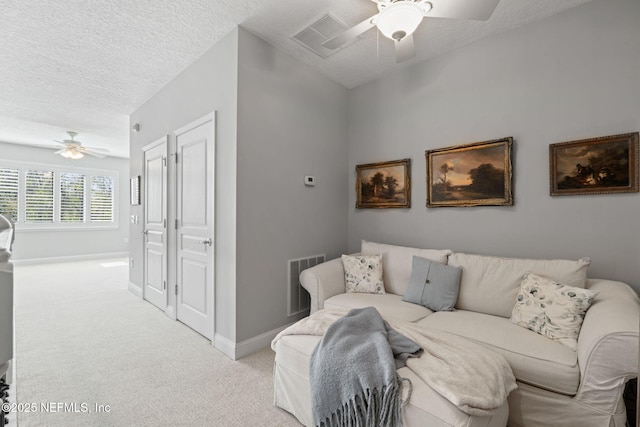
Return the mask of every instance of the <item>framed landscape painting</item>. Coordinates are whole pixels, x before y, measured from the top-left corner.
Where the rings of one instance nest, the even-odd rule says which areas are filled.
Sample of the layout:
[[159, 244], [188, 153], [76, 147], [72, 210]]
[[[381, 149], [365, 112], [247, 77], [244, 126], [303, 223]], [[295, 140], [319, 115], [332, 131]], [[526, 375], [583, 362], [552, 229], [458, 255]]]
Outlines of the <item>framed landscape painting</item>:
[[427, 169], [427, 207], [488, 206], [500, 206], [513, 205], [511, 158], [512, 136], [500, 139], [426, 151]]
[[550, 165], [550, 192], [552, 196], [563, 195], [604, 194], [634, 192], [639, 192], [639, 133], [631, 133], [558, 143], [549, 145]]
[[357, 193], [356, 208], [410, 208], [411, 204], [410, 171], [411, 159], [403, 159], [394, 161], [375, 163], [356, 165], [356, 189]]

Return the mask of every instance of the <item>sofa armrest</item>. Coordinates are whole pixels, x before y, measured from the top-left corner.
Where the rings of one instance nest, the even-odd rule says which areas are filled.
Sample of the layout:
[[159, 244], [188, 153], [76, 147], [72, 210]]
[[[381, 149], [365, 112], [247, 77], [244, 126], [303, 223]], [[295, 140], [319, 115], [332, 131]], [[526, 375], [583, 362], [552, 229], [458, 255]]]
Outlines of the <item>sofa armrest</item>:
[[638, 376], [639, 335], [640, 323], [640, 300], [634, 290], [625, 283], [599, 279], [588, 279], [586, 288], [600, 292], [586, 314], [578, 340], [577, 353], [581, 376], [580, 386], [575, 399], [610, 413], [618, 411], [625, 383], [630, 379]]
[[337, 258], [307, 269], [301, 272], [300, 277], [300, 282], [304, 289], [308, 291], [311, 297], [311, 314], [323, 308], [325, 300], [331, 297], [345, 292], [345, 285], [344, 270], [341, 258]]

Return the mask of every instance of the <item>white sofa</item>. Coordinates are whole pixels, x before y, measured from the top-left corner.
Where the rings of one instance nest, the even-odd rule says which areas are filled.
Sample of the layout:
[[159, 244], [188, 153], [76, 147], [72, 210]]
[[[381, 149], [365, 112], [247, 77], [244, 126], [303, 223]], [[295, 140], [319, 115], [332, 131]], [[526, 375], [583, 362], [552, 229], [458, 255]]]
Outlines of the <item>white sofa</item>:
[[[511, 259], [389, 245], [362, 241], [361, 254], [383, 254], [383, 271], [386, 294], [346, 293], [344, 271], [341, 259], [335, 259], [303, 271], [300, 276], [301, 285], [311, 294], [311, 312], [326, 308], [355, 308], [373, 306], [387, 319], [408, 321], [422, 328], [438, 329], [471, 339], [504, 356], [517, 379], [518, 389], [509, 395], [508, 402], [492, 417], [469, 417], [459, 411], [409, 372], [400, 373], [413, 379], [414, 389], [409, 405], [404, 409], [403, 420], [409, 426], [494, 426], [507, 424], [511, 427], [526, 426], [625, 426], [626, 416], [623, 394], [626, 381], [638, 376], [640, 301], [637, 295], [626, 283], [601, 279], [587, 279], [586, 274], [589, 261]], [[553, 278], [560, 283], [600, 291], [584, 318], [576, 350], [512, 323], [510, 318], [522, 277], [527, 271]], [[305, 425], [312, 425], [308, 376], [308, 363], [311, 352], [320, 338], [315, 336], [285, 336], [275, 343], [276, 357], [274, 373], [276, 405], [292, 413]], [[434, 312], [423, 306], [402, 301], [402, 297], [408, 285], [414, 255], [463, 268], [455, 311]]]

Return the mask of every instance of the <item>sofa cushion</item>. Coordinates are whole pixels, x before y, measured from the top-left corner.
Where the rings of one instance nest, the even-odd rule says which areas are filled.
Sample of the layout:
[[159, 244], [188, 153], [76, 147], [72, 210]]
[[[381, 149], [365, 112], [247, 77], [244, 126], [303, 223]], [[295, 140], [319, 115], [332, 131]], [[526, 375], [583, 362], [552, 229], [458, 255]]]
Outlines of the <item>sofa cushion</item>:
[[587, 269], [590, 263], [588, 257], [576, 261], [566, 260], [546, 260], [505, 258], [458, 253], [454, 253], [449, 256], [448, 265], [462, 267], [462, 274], [459, 293], [456, 308], [510, 318], [524, 273], [531, 272], [548, 277], [561, 283], [571, 286], [584, 288], [586, 280]]
[[576, 352], [566, 346], [511, 323], [507, 318], [468, 311], [459, 310], [455, 312], [438, 312], [418, 321], [417, 325], [422, 328], [434, 328], [448, 332], [471, 339], [504, 356], [509, 363], [517, 380], [523, 382], [559, 393], [572, 396], [576, 394], [580, 379], [580, 375]]
[[413, 256], [413, 266], [408, 287], [403, 297], [403, 301], [409, 302], [422, 305], [434, 311], [449, 311], [453, 310], [457, 300], [461, 273], [461, 268], [446, 265], [415, 256]]
[[412, 259], [414, 255], [420, 257], [446, 264], [448, 255], [453, 253], [449, 250], [423, 249], [370, 242], [363, 240], [361, 244], [361, 253], [369, 255], [376, 254], [383, 254], [383, 276], [386, 291], [397, 295], [404, 295], [409, 283], [412, 267]]
[[[309, 360], [314, 349], [320, 340], [321, 336], [299, 335], [289, 335], [281, 338], [275, 345], [275, 359], [274, 380], [276, 400], [276, 404], [293, 413], [306, 425], [313, 425], [312, 421], [309, 376]], [[464, 413], [426, 384], [414, 373], [409, 368], [405, 367], [398, 370], [398, 375], [411, 381], [411, 398], [403, 410], [403, 425], [438, 427], [462, 426], [469, 427], [490, 427], [506, 425], [509, 409], [506, 401], [493, 415], [485, 417], [473, 416]]]
[[383, 280], [383, 270], [382, 257], [379, 253], [378, 255], [342, 255], [342, 259], [345, 276], [345, 284], [347, 292], [384, 294], [385, 290]]
[[275, 362], [300, 375], [309, 381], [309, 359], [314, 349], [323, 336], [305, 335], [290, 335], [281, 337], [276, 344], [276, 351]]
[[412, 322], [434, 313], [426, 307], [402, 301], [401, 296], [388, 293], [382, 294], [345, 293], [331, 297], [324, 302], [324, 309], [337, 309], [341, 308], [348, 309], [370, 307], [375, 307], [383, 318]]
[[546, 278], [528, 272], [522, 281], [520, 290], [517, 295], [516, 302], [510, 319], [512, 323], [519, 325], [563, 344], [574, 350], [577, 350], [577, 340], [585, 314], [599, 292], [581, 288], [566, 286]]

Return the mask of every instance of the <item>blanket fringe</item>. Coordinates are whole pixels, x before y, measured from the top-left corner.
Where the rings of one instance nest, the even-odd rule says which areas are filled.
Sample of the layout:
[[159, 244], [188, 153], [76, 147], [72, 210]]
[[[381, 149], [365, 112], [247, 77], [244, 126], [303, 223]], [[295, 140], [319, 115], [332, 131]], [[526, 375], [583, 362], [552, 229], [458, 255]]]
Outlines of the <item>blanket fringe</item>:
[[[367, 427], [372, 426], [379, 427], [402, 427], [402, 416], [401, 409], [407, 405], [411, 396], [412, 386], [411, 381], [406, 378], [402, 378], [398, 376], [395, 384], [383, 387], [381, 392], [376, 388], [372, 391], [368, 389], [362, 393], [357, 395], [345, 403], [328, 417], [317, 424], [317, 427]], [[402, 400], [403, 384], [406, 380], [409, 386], [407, 399]]]

